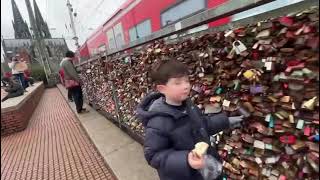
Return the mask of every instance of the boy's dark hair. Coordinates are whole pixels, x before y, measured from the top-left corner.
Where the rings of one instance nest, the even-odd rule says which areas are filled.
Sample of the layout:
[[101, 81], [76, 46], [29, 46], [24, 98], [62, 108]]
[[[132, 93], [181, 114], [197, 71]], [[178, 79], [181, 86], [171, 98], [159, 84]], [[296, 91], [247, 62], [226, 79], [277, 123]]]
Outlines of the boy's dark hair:
[[168, 82], [170, 78], [178, 78], [189, 75], [188, 66], [176, 60], [161, 60], [159, 61], [153, 65], [151, 73], [151, 78], [154, 83], [158, 85], [164, 85]]
[[75, 57], [75, 56], [74, 52], [70, 51], [67, 51], [66, 53], [66, 57], [71, 58]]

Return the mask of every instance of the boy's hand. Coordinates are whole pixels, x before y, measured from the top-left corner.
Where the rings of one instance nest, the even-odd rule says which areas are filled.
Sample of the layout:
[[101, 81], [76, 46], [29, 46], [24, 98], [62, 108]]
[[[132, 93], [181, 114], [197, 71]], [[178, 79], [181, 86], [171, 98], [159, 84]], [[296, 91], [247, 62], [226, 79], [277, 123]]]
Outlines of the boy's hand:
[[194, 169], [202, 169], [205, 165], [204, 156], [198, 157], [200, 156], [198, 156], [193, 152], [191, 151], [188, 155], [188, 162], [190, 166]]

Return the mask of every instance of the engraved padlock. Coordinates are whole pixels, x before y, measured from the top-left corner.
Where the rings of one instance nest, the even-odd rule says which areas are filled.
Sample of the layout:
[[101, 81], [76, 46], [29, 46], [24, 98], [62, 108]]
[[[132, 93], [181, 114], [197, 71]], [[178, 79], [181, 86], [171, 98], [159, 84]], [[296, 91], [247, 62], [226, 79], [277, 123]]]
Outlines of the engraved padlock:
[[247, 50], [246, 46], [240, 41], [238, 40], [233, 42], [233, 47], [235, 50], [237, 54], [239, 54]]

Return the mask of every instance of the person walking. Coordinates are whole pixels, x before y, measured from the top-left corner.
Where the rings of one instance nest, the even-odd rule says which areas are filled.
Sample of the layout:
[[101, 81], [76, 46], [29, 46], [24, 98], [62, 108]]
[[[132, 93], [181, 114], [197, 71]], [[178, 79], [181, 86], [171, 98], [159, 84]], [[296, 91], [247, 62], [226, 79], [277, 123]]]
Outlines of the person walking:
[[74, 58], [75, 60], [75, 56], [74, 52], [70, 51], [67, 51], [64, 59], [61, 61], [60, 66], [63, 70], [64, 74], [64, 80], [65, 86], [71, 93], [76, 106], [77, 112], [78, 114], [86, 113], [89, 111], [84, 108], [83, 107], [83, 95], [81, 85], [81, 81], [79, 76], [73, 63]]
[[[59, 73], [60, 80], [62, 85], [65, 86], [64, 73], [63, 68], [60, 68]], [[72, 90], [68, 89], [67, 88], [68, 93], [67, 97], [68, 95], [68, 100], [71, 102], [73, 102], [71, 91]]]

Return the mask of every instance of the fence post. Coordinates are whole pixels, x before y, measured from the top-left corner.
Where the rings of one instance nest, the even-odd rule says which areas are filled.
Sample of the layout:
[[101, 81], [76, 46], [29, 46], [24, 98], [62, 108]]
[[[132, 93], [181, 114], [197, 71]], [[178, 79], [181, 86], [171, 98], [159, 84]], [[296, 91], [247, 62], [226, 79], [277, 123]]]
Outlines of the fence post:
[[119, 124], [119, 128], [121, 128], [121, 125], [122, 115], [120, 111], [120, 106], [118, 96], [115, 85], [114, 85], [113, 81], [111, 81], [112, 93], [113, 98], [112, 98], [115, 104], [115, 108], [117, 119]]

